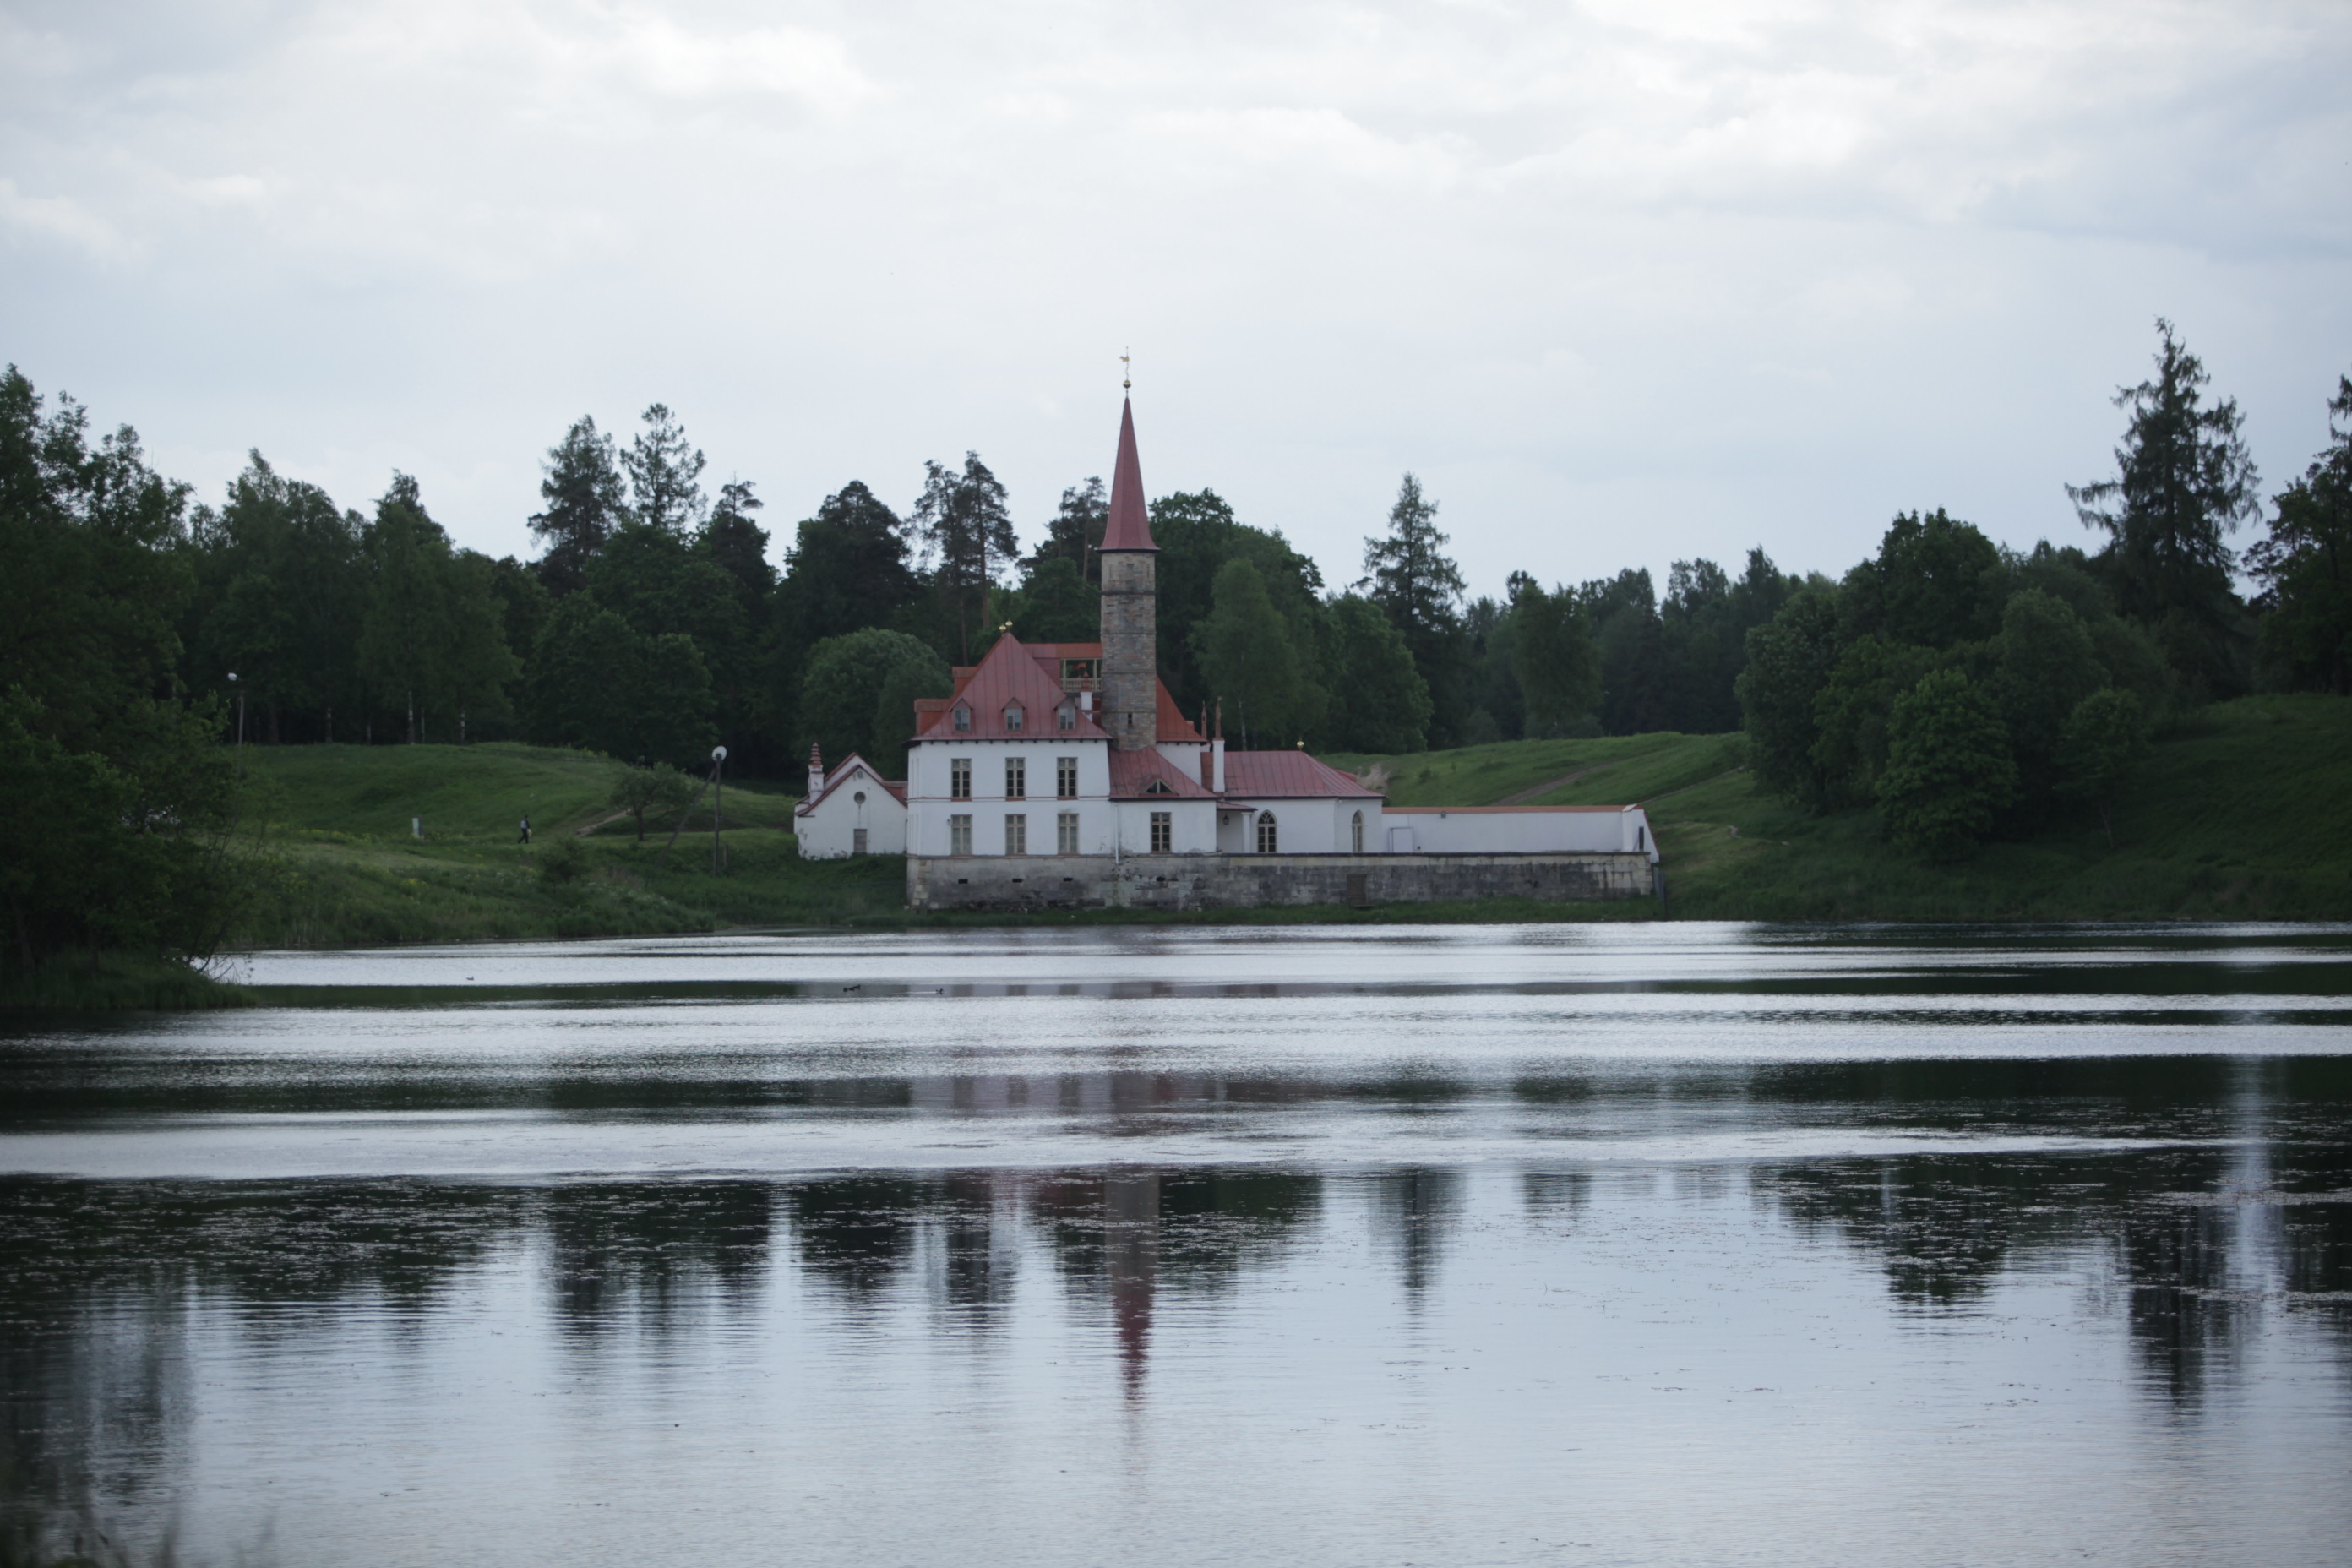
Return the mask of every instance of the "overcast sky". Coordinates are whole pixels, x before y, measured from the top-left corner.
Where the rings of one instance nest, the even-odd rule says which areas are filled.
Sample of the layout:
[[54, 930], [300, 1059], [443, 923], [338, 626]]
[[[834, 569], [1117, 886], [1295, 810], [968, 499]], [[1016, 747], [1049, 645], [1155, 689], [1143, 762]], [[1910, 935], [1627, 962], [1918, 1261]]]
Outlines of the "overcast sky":
[[2325, 443], [2325, 404], [2352, 349], [2352, 5], [2097, 0], [1514, 4], [713, 4], [0, 0], [0, 359], [141, 430], [157, 464], [215, 500], [248, 448], [362, 506], [401, 468], [462, 543], [527, 555], [542, 453], [581, 413], [625, 434], [651, 400], [674, 407], [721, 479], [755, 480], [776, 535], [852, 478], [904, 507], [928, 458], [981, 451], [1034, 539], [1063, 488], [1111, 464], [1122, 350], [1132, 348], [1143, 474], [1150, 493], [1209, 486], [1350, 581], [1405, 469], [1420, 473], [1475, 592], [1520, 567], [1557, 581], [1764, 545], [1785, 567], [1838, 571], [1868, 551], [1896, 510], [1943, 505], [2008, 542], [2084, 540], [2061, 486], [2110, 471], [2116, 384], [2141, 379], [2164, 313], [2241, 405], [2270, 493]]

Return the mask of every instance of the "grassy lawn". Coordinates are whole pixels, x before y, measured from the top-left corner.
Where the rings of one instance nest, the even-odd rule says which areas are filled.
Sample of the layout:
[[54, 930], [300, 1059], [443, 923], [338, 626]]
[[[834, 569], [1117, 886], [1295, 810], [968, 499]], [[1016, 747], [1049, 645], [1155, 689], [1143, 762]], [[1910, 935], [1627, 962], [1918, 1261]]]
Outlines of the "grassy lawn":
[[[723, 925], [832, 922], [898, 910], [903, 901], [903, 860], [881, 856], [854, 862], [803, 862], [789, 830], [794, 797], [768, 784], [726, 788], [723, 809], [728, 872], [711, 874], [711, 799], [707, 794], [691, 812], [674, 850], [662, 852], [677, 819], [648, 819], [646, 842], [604, 804], [621, 764], [589, 753], [505, 743], [467, 746], [247, 748], [246, 763], [273, 830], [265, 859], [267, 891], [233, 939], [236, 946], [319, 946], [697, 931]], [[535, 826], [533, 845], [519, 844], [519, 821], [527, 812]]]

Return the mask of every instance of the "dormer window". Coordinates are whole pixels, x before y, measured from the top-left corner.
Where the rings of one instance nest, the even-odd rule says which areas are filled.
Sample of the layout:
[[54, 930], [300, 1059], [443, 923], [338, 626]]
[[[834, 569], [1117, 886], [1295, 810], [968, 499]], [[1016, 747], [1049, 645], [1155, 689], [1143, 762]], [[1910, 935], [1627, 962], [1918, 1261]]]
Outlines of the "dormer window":
[[1071, 705], [1065, 703], [1057, 709], [1057, 727], [1059, 731], [1066, 732], [1076, 731], [1076, 710]]
[[952, 710], [952, 727], [955, 731], [961, 733], [967, 732], [971, 730], [971, 717], [970, 709], [966, 706], [960, 704]]
[[1021, 732], [1024, 727], [1024, 710], [1017, 701], [1007, 706], [1003, 711], [1004, 725], [1008, 732]]
[[1164, 779], [1155, 778], [1145, 787], [1144, 794], [1151, 795], [1171, 795], [1175, 793]]

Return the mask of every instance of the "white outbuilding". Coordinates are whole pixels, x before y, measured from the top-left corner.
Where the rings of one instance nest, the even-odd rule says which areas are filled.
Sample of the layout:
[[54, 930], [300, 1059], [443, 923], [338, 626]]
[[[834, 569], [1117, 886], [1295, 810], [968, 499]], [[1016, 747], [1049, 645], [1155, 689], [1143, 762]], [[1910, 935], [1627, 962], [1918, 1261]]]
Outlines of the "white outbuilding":
[[807, 795], [794, 808], [794, 830], [803, 858], [835, 858], [865, 854], [904, 854], [908, 845], [908, 814], [904, 782], [886, 780], [856, 752], [827, 773], [818, 748], [812, 746]]

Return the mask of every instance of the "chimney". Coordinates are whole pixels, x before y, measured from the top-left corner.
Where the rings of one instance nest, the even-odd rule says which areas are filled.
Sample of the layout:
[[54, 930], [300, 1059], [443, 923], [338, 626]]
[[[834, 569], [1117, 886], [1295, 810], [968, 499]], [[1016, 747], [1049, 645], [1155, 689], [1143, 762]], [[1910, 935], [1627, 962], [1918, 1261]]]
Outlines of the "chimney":
[[813, 742], [809, 761], [807, 800], [813, 802], [822, 794], [825, 781], [825, 773], [819, 745]]

